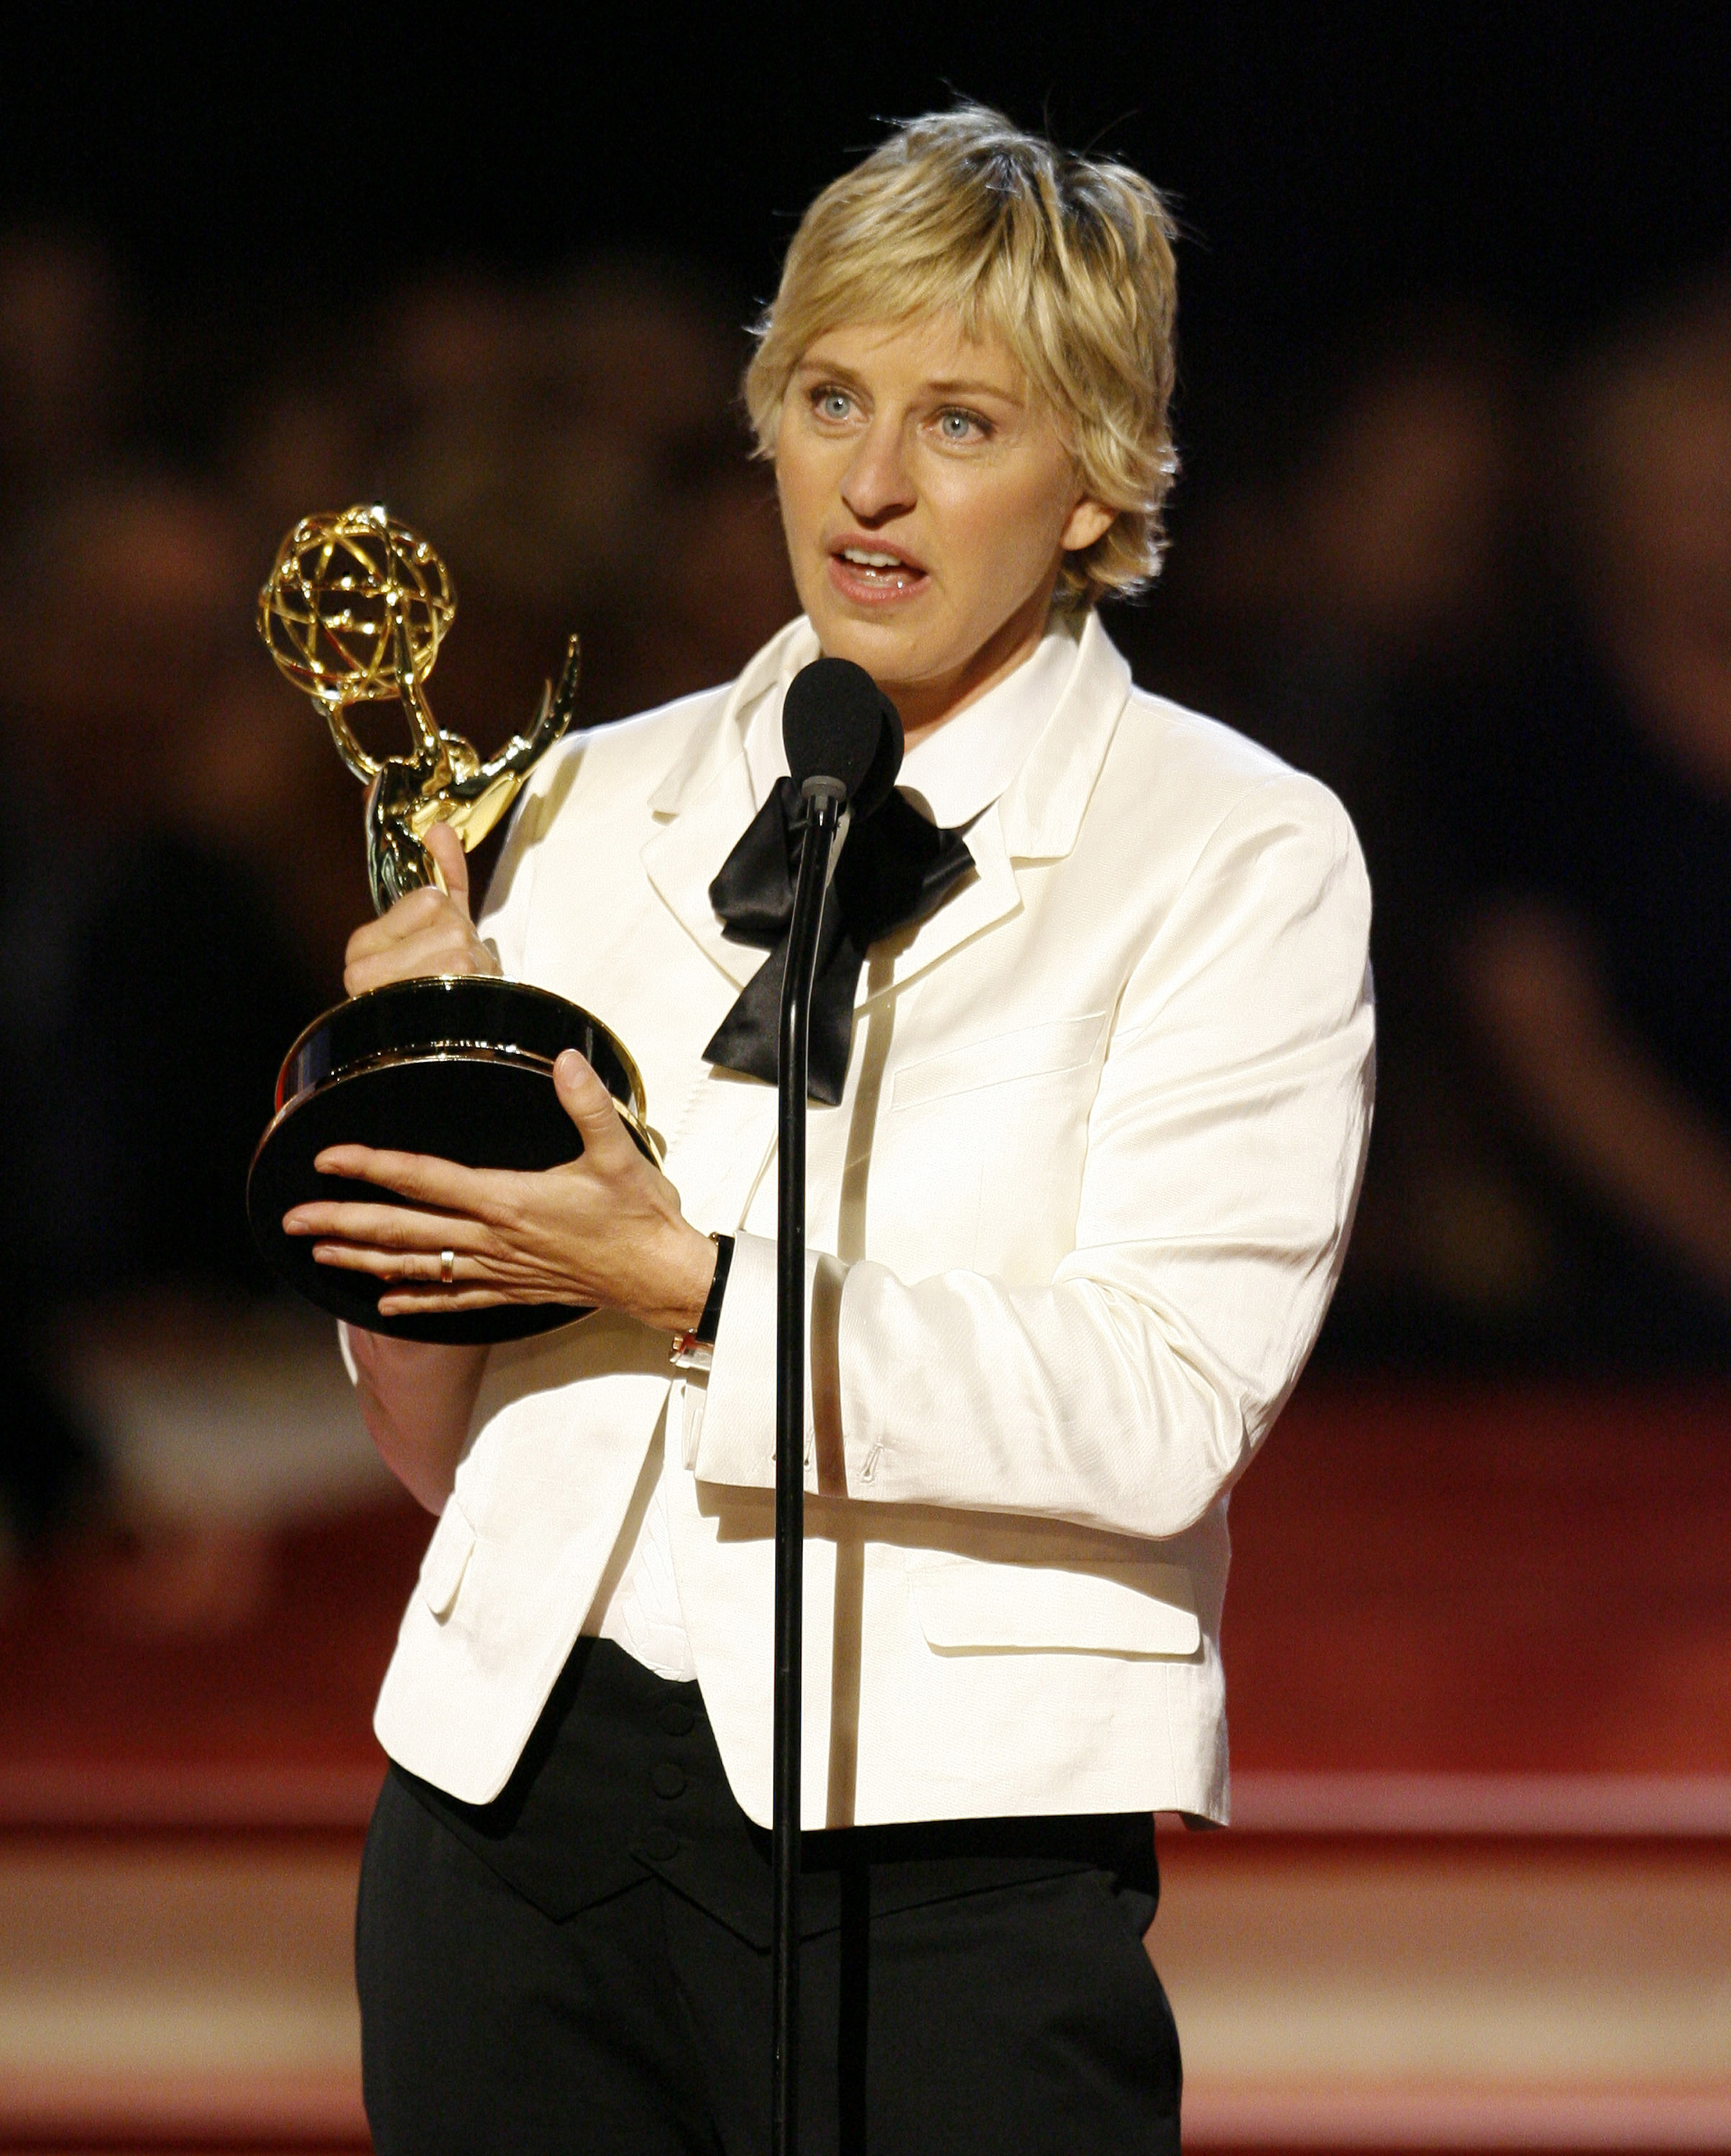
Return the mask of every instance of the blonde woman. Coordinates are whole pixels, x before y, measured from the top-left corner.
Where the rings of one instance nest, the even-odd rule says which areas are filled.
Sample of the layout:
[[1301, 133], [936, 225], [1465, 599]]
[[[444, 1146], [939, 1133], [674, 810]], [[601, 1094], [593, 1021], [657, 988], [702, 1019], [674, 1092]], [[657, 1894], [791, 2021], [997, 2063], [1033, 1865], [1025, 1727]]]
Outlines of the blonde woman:
[[[1227, 1816], [1220, 1620], [1229, 1489], [1272, 1424], [1318, 1330], [1343, 1255], [1369, 1119], [1369, 893], [1353, 832], [1329, 794], [1222, 728], [1134, 688], [1094, 608], [1154, 573], [1169, 480], [1174, 289], [1169, 219], [1148, 182], [965, 108], [907, 125], [814, 202], [794, 241], [746, 385], [804, 612], [728, 686], [573, 741], [544, 763], [518, 814], [485, 921], [470, 927], [461, 859], [351, 942], [350, 991], [416, 974], [500, 968], [593, 1008], [631, 1044], [668, 1147], [665, 1177], [640, 1159], [593, 1073], [568, 1055], [556, 1079], [586, 1148], [572, 1168], [526, 1178], [348, 1150], [330, 1164], [407, 1195], [410, 1207], [311, 1207], [290, 1219], [326, 1261], [376, 1275], [383, 1312], [559, 1299], [598, 1310], [568, 1330], [489, 1353], [347, 1338], [367, 1424], [398, 1476], [439, 1517], [378, 1712], [392, 1766], [367, 1846], [358, 1931], [368, 2111], [380, 2150], [752, 2150], [767, 2140], [775, 1101], [751, 1003], [765, 942], [752, 878], [798, 846], [778, 727], [786, 683], [819, 652], [864, 665], [901, 710], [909, 745], [898, 797], [849, 838], [854, 873], [812, 1110], [804, 1804], [808, 1827], [802, 2116], [807, 2150], [1175, 2150], [1178, 2041], [1143, 1941], [1158, 1896], [1151, 1814]], [[670, 1368], [670, 1335], [706, 1339]]]

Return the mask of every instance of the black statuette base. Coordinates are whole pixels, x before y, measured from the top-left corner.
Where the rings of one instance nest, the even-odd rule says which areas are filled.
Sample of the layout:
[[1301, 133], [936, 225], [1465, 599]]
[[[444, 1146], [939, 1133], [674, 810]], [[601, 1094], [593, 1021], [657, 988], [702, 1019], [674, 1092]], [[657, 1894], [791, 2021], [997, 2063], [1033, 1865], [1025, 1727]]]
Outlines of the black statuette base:
[[314, 1199], [408, 1204], [377, 1187], [319, 1173], [312, 1164], [321, 1150], [340, 1142], [434, 1155], [470, 1167], [541, 1171], [576, 1158], [582, 1138], [559, 1103], [552, 1079], [552, 1061], [568, 1046], [582, 1051], [619, 1103], [627, 1127], [646, 1156], [655, 1157], [643, 1119], [642, 1081], [618, 1039], [588, 1012], [546, 992], [499, 981], [451, 978], [405, 983], [352, 1000], [314, 1022], [290, 1050], [279, 1080], [277, 1111], [255, 1153], [248, 1183], [248, 1213], [257, 1245], [278, 1276], [318, 1306], [362, 1329], [411, 1340], [451, 1344], [487, 1343], [545, 1332], [587, 1315], [583, 1306], [511, 1304], [475, 1311], [382, 1318], [377, 1303], [384, 1286], [375, 1278], [314, 1263], [310, 1239], [285, 1235], [280, 1221], [291, 1207]]

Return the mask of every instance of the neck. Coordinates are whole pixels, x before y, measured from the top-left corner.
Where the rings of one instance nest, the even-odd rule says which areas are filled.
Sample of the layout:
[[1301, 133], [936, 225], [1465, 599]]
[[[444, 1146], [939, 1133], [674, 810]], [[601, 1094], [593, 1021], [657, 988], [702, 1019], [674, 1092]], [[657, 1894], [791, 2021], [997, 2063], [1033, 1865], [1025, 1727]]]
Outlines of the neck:
[[1050, 607], [1051, 587], [1045, 588], [1021, 607], [973, 654], [963, 666], [948, 676], [908, 681], [881, 680], [879, 685], [894, 702], [901, 718], [905, 744], [910, 749], [987, 693], [1033, 655], [1045, 633]]

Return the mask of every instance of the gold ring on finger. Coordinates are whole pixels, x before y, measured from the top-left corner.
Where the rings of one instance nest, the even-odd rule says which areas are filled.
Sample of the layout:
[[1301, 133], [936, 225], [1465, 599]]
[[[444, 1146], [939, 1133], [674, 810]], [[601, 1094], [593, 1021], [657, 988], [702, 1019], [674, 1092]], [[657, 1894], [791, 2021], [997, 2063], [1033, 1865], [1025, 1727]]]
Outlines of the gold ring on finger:
[[442, 1286], [449, 1286], [455, 1283], [455, 1252], [447, 1247], [440, 1251], [440, 1280]]

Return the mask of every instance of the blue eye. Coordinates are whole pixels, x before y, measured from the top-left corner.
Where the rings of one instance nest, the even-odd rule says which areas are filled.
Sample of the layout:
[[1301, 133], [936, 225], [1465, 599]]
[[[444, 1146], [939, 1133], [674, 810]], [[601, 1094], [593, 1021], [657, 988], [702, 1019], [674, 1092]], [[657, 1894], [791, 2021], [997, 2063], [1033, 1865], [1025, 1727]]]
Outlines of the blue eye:
[[942, 438], [947, 442], [959, 443], [966, 441], [984, 431], [981, 424], [974, 415], [963, 411], [953, 410], [943, 413], [939, 418], [939, 429]]
[[850, 407], [850, 401], [845, 393], [838, 389], [831, 388], [819, 392], [815, 400], [819, 414], [826, 419], [840, 420], [847, 418]]

